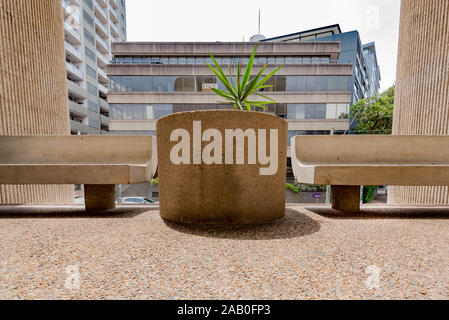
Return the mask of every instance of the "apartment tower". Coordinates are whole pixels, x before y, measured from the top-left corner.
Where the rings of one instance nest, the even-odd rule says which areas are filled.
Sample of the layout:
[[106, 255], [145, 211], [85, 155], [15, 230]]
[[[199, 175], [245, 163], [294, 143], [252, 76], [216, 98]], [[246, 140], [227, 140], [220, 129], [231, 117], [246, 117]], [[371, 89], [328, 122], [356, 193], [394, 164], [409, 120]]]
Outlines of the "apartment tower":
[[70, 130], [72, 134], [106, 134], [109, 130], [109, 108], [107, 102], [107, 74], [106, 67], [111, 59], [111, 42], [126, 41], [126, 17], [125, 0], [61, 0], [63, 9], [63, 19], [66, 59], [67, 81], [70, 118]]

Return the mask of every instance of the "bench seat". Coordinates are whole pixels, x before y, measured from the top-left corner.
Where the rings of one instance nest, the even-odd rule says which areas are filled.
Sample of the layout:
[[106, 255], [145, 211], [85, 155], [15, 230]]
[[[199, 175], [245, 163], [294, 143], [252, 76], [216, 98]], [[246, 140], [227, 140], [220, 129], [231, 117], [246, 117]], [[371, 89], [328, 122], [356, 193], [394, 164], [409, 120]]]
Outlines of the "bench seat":
[[148, 182], [155, 175], [157, 163], [156, 139], [152, 136], [118, 136], [108, 135], [68, 136], [0, 136], [0, 184], [85, 184], [86, 210], [108, 209], [115, 206], [115, 184], [130, 184]]
[[[360, 194], [359, 186], [366, 185], [415, 186], [442, 186], [449, 185], [449, 136], [404, 136], [382, 135], [351, 135], [345, 136], [329, 135], [327, 136], [296, 136], [291, 139], [291, 156], [293, 172], [296, 180], [302, 183], [331, 185], [333, 191], [343, 186], [353, 187], [352, 192]], [[348, 207], [358, 210], [359, 206], [352, 205]], [[333, 206], [338, 200], [333, 198]]]

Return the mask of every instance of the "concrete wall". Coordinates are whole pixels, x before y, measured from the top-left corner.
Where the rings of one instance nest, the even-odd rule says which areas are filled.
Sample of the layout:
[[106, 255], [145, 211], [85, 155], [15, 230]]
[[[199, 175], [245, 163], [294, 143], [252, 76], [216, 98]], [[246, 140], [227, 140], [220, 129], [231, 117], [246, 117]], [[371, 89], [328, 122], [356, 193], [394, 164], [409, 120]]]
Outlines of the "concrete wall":
[[[53, 0], [1, 0], [0, 6], [0, 135], [18, 135], [69, 134], [69, 117], [67, 97], [66, 71], [61, 2]], [[12, 186], [0, 185], [0, 203], [9, 203], [60, 204], [73, 202], [73, 185], [64, 186], [44, 185], [40, 186], [24, 185], [16, 185]]]
[[[393, 134], [402, 135], [449, 135], [449, 129], [449, 0], [431, 0], [427, 1], [415, 0], [403, 0], [401, 9], [399, 45], [393, 128]], [[449, 204], [449, 193], [448, 186], [443, 187], [391, 187], [389, 194], [389, 202], [397, 204]]]
[[[112, 45], [112, 53], [114, 56], [127, 55], [137, 55], [174, 56], [178, 55], [189, 56], [196, 56], [200, 55], [209, 56], [209, 52], [213, 52], [214, 56], [229, 55], [241, 55], [239, 54], [249, 55], [253, 51], [255, 43], [245, 42], [246, 43], [236, 42], [129, 42], [121, 43], [117, 42]], [[336, 60], [340, 52], [340, 42], [302, 43], [271, 43], [266, 42], [258, 44], [257, 55], [318, 55], [329, 54], [332, 60]]]

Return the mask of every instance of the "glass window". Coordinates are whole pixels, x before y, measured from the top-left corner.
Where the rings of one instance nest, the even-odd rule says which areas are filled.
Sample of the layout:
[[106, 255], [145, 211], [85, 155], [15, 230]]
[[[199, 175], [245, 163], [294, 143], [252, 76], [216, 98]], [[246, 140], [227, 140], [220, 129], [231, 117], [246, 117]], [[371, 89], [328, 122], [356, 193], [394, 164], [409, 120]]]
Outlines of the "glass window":
[[296, 104], [288, 104], [287, 107], [287, 119], [295, 119], [296, 117]]
[[169, 114], [173, 113], [173, 105], [171, 104], [156, 104], [153, 106], [154, 114], [154, 119], [158, 119]]
[[187, 57], [186, 62], [188, 64], [195, 64], [195, 57]]
[[144, 91], [142, 84], [142, 77], [138, 76], [133, 76], [131, 79], [131, 85], [132, 91], [136, 91], [139, 92]]
[[99, 112], [99, 107], [98, 103], [94, 102], [95, 101], [88, 100], [88, 109], [89, 109], [95, 112]]
[[171, 64], [177, 64], [178, 62], [178, 61], [177, 57], [169, 57], [168, 59], [168, 63]]
[[343, 118], [348, 114], [349, 110], [349, 105], [347, 104], [338, 104], [336, 105], [337, 115], [336, 113], [337, 117], [335, 118]]
[[186, 59], [186, 57], [178, 57], [178, 64], [186, 64], [187, 57]]
[[121, 76], [109, 76], [109, 89], [116, 92], [117, 91], [122, 91], [121, 86]]
[[88, 82], [87, 83], [87, 88], [89, 92], [95, 95], [98, 95], [98, 90], [96, 86]]
[[83, 18], [88, 24], [89, 25], [93, 28], [94, 28], [94, 21], [92, 17], [84, 10], [83, 11]]
[[183, 86], [183, 91], [195, 92], [195, 82], [194, 77], [184, 77]]
[[97, 80], [97, 74], [96, 70], [92, 68], [92, 67], [87, 64], [86, 65], [86, 72], [88, 75], [96, 80]]
[[285, 64], [292, 64], [293, 62], [293, 57], [285, 57]]
[[205, 64], [205, 58], [203, 57], [196, 57], [195, 60], [195, 64]]
[[296, 76], [286, 76], [286, 91], [297, 91], [297, 81], [298, 77]]
[[161, 59], [161, 63], [164, 64], [168, 64], [168, 57], [162, 57]]
[[276, 80], [275, 89], [274, 91], [285, 91], [286, 89], [286, 77], [284, 76], [276, 76]]
[[326, 119], [336, 119], [336, 111], [337, 105], [335, 104], [327, 104], [326, 109]]
[[267, 63], [270, 64], [275, 64], [275, 57], [268, 57], [267, 59]]
[[95, 62], [96, 62], [96, 57], [95, 53], [86, 46], [85, 47], [85, 55], [90, 59]]
[[153, 91], [153, 78], [150, 76], [141, 76], [141, 91]]
[[256, 57], [256, 64], [267, 64], [267, 57], [259, 56], [261, 57]]
[[312, 63], [320, 63], [321, 59], [321, 58], [317, 56], [313, 56], [315, 57], [312, 57]]
[[298, 64], [302, 64], [303, 62], [303, 57], [293, 57], [293, 63]]
[[90, 43], [95, 45], [95, 38], [88, 30], [84, 28], [84, 35], [85, 37]]
[[312, 62], [312, 61], [311, 57], [303, 57], [303, 63], [308, 64]]
[[281, 65], [285, 64], [285, 57], [281, 56], [277, 56], [279, 57], [275, 57], [275, 61], [276, 65]]
[[213, 88], [217, 89], [218, 88], [217, 79], [216, 77], [210, 76], [196, 76], [196, 85], [197, 91], [204, 92], [213, 92], [212, 89]]

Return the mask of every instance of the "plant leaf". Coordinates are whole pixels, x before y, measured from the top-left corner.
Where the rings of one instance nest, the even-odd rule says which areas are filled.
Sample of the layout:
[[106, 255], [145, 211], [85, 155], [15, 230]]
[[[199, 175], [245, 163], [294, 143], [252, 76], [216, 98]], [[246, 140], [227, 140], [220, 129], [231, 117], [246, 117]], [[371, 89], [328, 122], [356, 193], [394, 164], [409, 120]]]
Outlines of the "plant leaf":
[[245, 73], [242, 80], [242, 87], [240, 92], [238, 93], [241, 94], [243, 90], [246, 86], [251, 73], [253, 62], [254, 60], [257, 47], [257, 44], [256, 44], [253, 51], [246, 68]]
[[259, 73], [252, 79], [247, 88], [245, 88], [243, 95], [243, 99], [245, 99], [251, 94], [255, 91], [254, 88], [256, 85], [261, 76], [265, 69], [265, 65], [264, 67], [262, 67]]
[[260, 86], [264, 85], [264, 83], [270, 79], [279, 69], [283, 67], [284, 66], [279, 66], [262, 79], [256, 86], [255, 90], [259, 89]]

